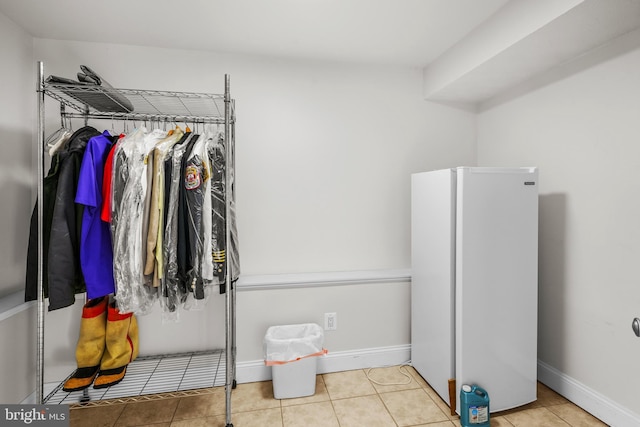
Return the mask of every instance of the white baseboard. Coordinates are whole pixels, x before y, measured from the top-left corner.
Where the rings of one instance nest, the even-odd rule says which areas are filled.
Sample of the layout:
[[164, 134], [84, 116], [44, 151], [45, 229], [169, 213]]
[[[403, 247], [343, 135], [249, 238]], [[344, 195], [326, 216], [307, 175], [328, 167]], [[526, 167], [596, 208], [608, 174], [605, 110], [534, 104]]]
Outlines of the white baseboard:
[[604, 422], [612, 426], [619, 427], [636, 427], [640, 425], [640, 415], [633, 412], [611, 400], [544, 362], [538, 360], [538, 380]]
[[[403, 364], [410, 361], [411, 353], [411, 344], [405, 345], [365, 349], [350, 351], [343, 351], [331, 352], [326, 355], [319, 358], [318, 363], [318, 373], [329, 373], [342, 371]], [[265, 365], [263, 360], [253, 360], [255, 361], [238, 362], [237, 367], [236, 378], [238, 383], [245, 383], [271, 380], [271, 368]]]

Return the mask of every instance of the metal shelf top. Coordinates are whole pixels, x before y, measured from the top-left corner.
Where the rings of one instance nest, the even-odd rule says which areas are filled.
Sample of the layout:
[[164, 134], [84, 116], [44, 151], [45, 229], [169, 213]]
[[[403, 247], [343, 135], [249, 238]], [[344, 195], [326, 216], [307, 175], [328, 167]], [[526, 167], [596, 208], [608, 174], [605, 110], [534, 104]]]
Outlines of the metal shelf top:
[[[83, 84], [44, 83], [43, 90], [47, 95], [57, 100], [63, 105], [73, 110], [72, 112], [66, 111], [61, 114], [70, 117], [83, 117], [103, 119], [136, 120], [160, 120], [217, 123], [224, 123], [225, 115], [225, 95], [216, 94], [125, 89]], [[231, 99], [231, 121], [235, 121], [234, 103]]]

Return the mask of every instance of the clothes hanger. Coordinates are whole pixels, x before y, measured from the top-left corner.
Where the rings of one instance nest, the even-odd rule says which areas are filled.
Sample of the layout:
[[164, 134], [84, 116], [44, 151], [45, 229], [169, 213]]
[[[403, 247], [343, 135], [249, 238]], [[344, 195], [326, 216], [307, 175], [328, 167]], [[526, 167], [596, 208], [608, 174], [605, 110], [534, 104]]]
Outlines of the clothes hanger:
[[[66, 145], [71, 136], [73, 132], [66, 125], [65, 120], [65, 116], [61, 116], [61, 127], [57, 130], [48, 136], [45, 142], [45, 146], [48, 150], [49, 155], [52, 156], [58, 151]], [[63, 103], [61, 105], [61, 112], [64, 113]]]
[[72, 134], [68, 129], [63, 129], [61, 128], [48, 137], [45, 147], [48, 148], [48, 152], [51, 157], [57, 152], [63, 148], [69, 140]]
[[111, 121], [111, 125], [110, 129], [105, 130], [111, 135], [117, 135], [118, 133], [115, 128], [115, 118], [112, 114]]
[[[167, 136], [169, 136], [173, 135], [174, 131], [174, 129], [169, 129], [168, 133], [167, 131]], [[166, 117], [164, 120], [163, 126], [163, 130], [166, 131], [167, 121]]]

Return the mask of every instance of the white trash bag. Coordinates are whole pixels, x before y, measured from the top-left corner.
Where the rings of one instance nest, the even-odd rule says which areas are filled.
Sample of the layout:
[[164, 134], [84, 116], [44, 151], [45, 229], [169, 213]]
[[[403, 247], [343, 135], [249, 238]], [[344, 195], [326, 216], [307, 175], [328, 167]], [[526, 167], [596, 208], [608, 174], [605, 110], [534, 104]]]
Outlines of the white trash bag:
[[318, 324], [308, 323], [309, 324], [286, 325], [269, 327], [264, 338], [264, 343], [265, 363], [267, 366], [278, 365], [296, 361], [304, 358], [323, 355], [327, 353], [327, 350], [323, 349], [323, 341], [324, 337], [322, 328]]

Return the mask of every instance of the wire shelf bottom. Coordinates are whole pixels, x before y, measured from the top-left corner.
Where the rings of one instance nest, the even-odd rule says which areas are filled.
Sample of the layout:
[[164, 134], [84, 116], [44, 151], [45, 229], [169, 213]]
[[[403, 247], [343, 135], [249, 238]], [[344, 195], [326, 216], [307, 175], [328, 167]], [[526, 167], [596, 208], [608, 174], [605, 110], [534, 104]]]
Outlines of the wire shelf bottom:
[[61, 389], [66, 379], [61, 383], [44, 399], [44, 403], [53, 404], [86, 404], [90, 402], [169, 393], [177, 393], [181, 395], [191, 390], [205, 389], [225, 385], [226, 381], [226, 365], [225, 354], [223, 350], [209, 351], [168, 355], [140, 357], [128, 365], [125, 377], [119, 384], [103, 389], [95, 389], [91, 387], [81, 391], [71, 392], [66, 392]]

